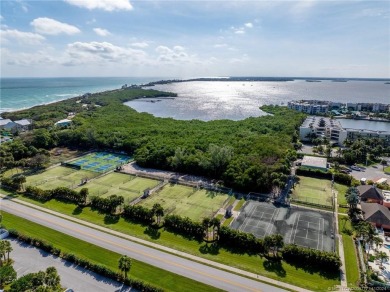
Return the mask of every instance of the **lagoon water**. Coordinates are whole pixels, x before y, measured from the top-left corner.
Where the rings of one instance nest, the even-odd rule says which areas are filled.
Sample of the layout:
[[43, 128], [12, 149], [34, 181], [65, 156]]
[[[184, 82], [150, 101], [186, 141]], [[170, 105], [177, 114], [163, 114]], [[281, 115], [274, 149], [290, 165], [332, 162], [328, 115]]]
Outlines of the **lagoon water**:
[[178, 97], [174, 99], [157, 99], [156, 103], [149, 100], [134, 100], [126, 104], [140, 112], [147, 112], [160, 117], [170, 117], [183, 120], [196, 119], [204, 120], [223, 119], [239, 120], [252, 116], [260, 116], [265, 114], [258, 108], [263, 105], [270, 104], [286, 105], [288, 101], [300, 99], [313, 99], [344, 102], [367, 102], [390, 103], [390, 85], [382, 81], [360, 81], [334, 82], [327, 80], [320, 82], [307, 82], [303, 80], [283, 82], [276, 81], [270, 82], [261, 81], [255, 82], [223, 81], [197, 81], [157, 85], [152, 88], [177, 93]]
[[[183, 120], [196, 119], [204, 120], [223, 119], [239, 120], [252, 116], [259, 116], [265, 114], [258, 108], [265, 104], [286, 104], [289, 100], [304, 99], [314, 99], [347, 102], [367, 102], [390, 103], [390, 85], [382, 81], [373, 81], [351, 80], [347, 82], [333, 82], [325, 79], [320, 82], [308, 82], [304, 80], [284, 81], [259, 81], [255, 82], [227, 81], [198, 81], [174, 83], [154, 86], [149, 88], [173, 92], [179, 95], [173, 99], [163, 99], [145, 100], [141, 99], [128, 102], [127, 105], [140, 112], [147, 112], [160, 117], [170, 117]], [[115, 77], [111, 78], [1, 78], [0, 112], [20, 109], [73, 97], [89, 92], [96, 92], [120, 88], [124, 84], [145, 84], [152, 81], [160, 80], [163, 78], [134, 78]]]

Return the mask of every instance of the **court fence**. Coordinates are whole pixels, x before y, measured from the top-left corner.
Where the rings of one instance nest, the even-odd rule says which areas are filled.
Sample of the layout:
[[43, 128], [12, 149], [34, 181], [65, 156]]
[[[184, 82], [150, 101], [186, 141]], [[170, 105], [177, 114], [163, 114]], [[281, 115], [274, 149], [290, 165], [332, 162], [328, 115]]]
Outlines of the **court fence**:
[[293, 203], [295, 203], [310, 206], [314, 207], [318, 207], [322, 209], [333, 210], [333, 206], [331, 205], [326, 205], [318, 203], [312, 202], [310, 202], [306, 200], [302, 200], [291, 198], [290, 197], [290, 202]]

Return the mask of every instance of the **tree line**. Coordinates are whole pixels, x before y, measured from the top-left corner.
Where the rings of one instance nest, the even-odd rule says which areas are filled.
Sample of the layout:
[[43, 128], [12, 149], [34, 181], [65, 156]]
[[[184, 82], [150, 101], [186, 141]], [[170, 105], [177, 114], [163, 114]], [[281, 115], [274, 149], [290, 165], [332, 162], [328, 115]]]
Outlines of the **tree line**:
[[[59, 102], [54, 105], [41, 106], [22, 111], [4, 114], [4, 117], [17, 118], [35, 117], [38, 113], [44, 117], [39, 122], [52, 121], [51, 116], [63, 118], [66, 109], [77, 113], [70, 128], [42, 127], [31, 132], [20, 135], [18, 148], [35, 149], [50, 149], [57, 146], [76, 147], [80, 149], [108, 149], [124, 151], [133, 156], [140, 166], [164, 169], [209, 177], [223, 181], [226, 186], [245, 191], [266, 192], [275, 184], [283, 186], [289, 172], [291, 151], [295, 151], [293, 145], [298, 141], [297, 130], [304, 118], [304, 114], [278, 106], [264, 106], [260, 109], [270, 114], [265, 116], [245, 119], [240, 121], [220, 120], [205, 122], [197, 120], [183, 121], [157, 117], [144, 113], [140, 113], [122, 104], [125, 101], [140, 97], [171, 96], [172, 94], [152, 90], [130, 89], [99, 93], [80, 100], [86, 104], [98, 104], [102, 107], [92, 107], [86, 110], [76, 107], [73, 111], [69, 106], [76, 100]], [[18, 154], [10, 151], [15, 162], [20, 160]]]

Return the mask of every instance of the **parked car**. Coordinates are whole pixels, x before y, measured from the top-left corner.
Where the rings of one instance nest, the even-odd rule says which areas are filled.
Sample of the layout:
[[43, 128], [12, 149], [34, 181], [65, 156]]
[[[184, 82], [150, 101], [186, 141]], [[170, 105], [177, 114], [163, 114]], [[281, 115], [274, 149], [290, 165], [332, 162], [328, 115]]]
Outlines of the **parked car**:
[[357, 171], [361, 171], [361, 169], [357, 166], [352, 165], [350, 168], [353, 170]]

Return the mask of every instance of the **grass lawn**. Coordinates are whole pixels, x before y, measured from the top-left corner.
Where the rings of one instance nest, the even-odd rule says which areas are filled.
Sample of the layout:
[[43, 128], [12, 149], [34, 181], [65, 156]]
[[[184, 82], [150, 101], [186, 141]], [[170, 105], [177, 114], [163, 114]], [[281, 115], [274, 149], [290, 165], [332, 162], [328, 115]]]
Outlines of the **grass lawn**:
[[388, 166], [384, 168], [384, 172], [389, 173], [390, 173], [390, 166]]
[[239, 211], [244, 204], [246, 202], [244, 198], [242, 198], [236, 205], [234, 208], [234, 211]]
[[328, 278], [317, 273], [311, 273], [295, 267], [284, 262], [279, 266], [275, 267], [268, 265], [266, 259], [253, 255], [234, 253], [228, 251], [222, 248], [216, 251], [207, 252], [206, 243], [193, 240], [189, 240], [181, 235], [168, 232], [160, 228], [158, 235], [150, 234], [146, 226], [126, 221], [120, 218], [119, 221], [114, 223], [110, 220], [106, 220], [106, 216], [93, 211], [89, 208], [80, 209], [76, 205], [53, 200], [42, 203], [20, 196], [18, 198], [52, 210], [84, 220], [107, 228], [166, 246], [181, 251], [208, 259], [214, 261], [255, 273], [315, 291], [325, 291], [328, 287], [339, 284], [339, 278]]
[[167, 214], [175, 214], [188, 217], [191, 219], [199, 221], [206, 217], [212, 217], [215, 212], [221, 208], [223, 204], [230, 197], [226, 194], [218, 193], [202, 189], [198, 190], [191, 187], [180, 185], [168, 184], [157, 193], [153, 194], [148, 198], [141, 202], [142, 205], [148, 208], [152, 208], [155, 203], [160, 203]]
[[234, 217], [229, 217], [231, 218], [228, 218], [224, 221], [222, 225], [225, 226], [229, 226], [232, 221], [233, 221]]
[[349, 235], [343, 231], [344, 227], [347, 229], [352, 230], [351, 223], [349, 219], [345, 223], [341, 218], [347, 216], [341, 216], [339, 215], [339, 227], [340, 233], [342, 237], [344, 249], [344, 253], [346, 270], [346, 274], [348, 287], [356, 287], [360, 277], [359, 274], [358, 261], [355, 246], [351, 235]]
[[224, 215], [222, 214], [218, 214], [214, 217], [220, 220], [221, 222], [224, 217]]
[[151, 179], [143, 178], [125, 174], [119, 173], [114, 172], [88, 182], [87, 184], [76, 188], [76, 192], [77, 191], [85, 187], [89, 189], [89, 194], [91, 195], [107, 197], [111, 195], [120, 195], [124, 197], [126, 203], [130, 202], [135, 199], [142, 195], [145, 189], [154, 187], [160, 183], [160, 181]]
[[304, 202], [332, 206], [332, 201], [331, 182], [330, 180], [313, 178], [309, 177], [299, 176], [299, 181], [293, 190], [292, 198]]
[[[348, 186], [337, 183], [334, 183], [334, 188], [338, 193], [337, 197], [337, 201], [339, 205], [348, 205], [345, 196], [345, 194], [349, 187]], [[348, 208], [339, 207], [338, 210], [339, 213], [348, 213]]]
[[36, 186], [43, 189], [50, 189], [61, 186], [72, 187], [77, 185], [82, 181], [80, 180], [86, 177], [90, 179], [97, 176], [98, 174], [93, 172], [82, 170], [78, 170], [66, 167], [58, 166], [26, 177], [26, 185]]
[[[3, 222], [5, 226], [19, 231], [30, 236], [40, 238], [51, 243], [65, 252], [71, 253], [79, 257], [87, 259], [95, 263], [104, 265], [113, 270], [118, 270], [118, 261], [121, 255], [62, 233], [37, 224], [16, 216], [3, 212]], [[167, 291], [221, 291], [218, 289], [158, 268], [153, 266], [133, 259], [130, 273], [130, 277], [146, 282], [159, 287]]]

